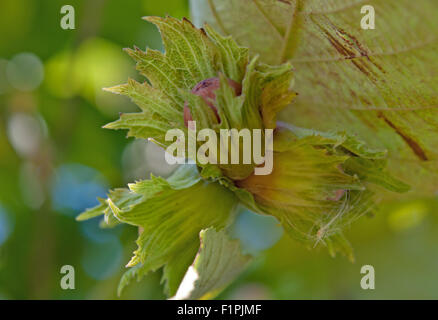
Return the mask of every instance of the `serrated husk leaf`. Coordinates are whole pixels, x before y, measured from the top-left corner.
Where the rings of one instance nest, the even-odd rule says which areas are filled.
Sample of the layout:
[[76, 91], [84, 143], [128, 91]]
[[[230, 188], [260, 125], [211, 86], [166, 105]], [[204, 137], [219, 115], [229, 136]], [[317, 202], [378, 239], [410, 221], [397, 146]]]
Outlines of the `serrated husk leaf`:
[[[199, 232], [205, 228], [213, 227], [219, 230], [227, 226], [232, 218], [237, 199], [232, 192], [217, 184], [201, 180], [194, 165], [181, 166], [168, 180], [152, 176], [150, 180], [144, 180], [129, 185], [129, 189], [118, 189], [110, 194], [105, 208], [101, 205], [82, 214], [77, 220], [82, 220], [95, 215], [98, 210], [103, 214], [111, 213], [120, 222], [139, 227], [143, 230], [137, 240], [138, 248], [129, 262], [128, 267], [138, 266], [135, 270], [129, 271], [122, 279], [119, 291], [134, 277], [141, 277], [149, 271], [164, 267], [163, 278], [165, 282], [165, 290], [167, 294], [174, 295], [187, 269], [192, 262], [199, 248]], [[123, 197], [113, 197], [114, 193], [123, 194]], [[213, 202], [217, 203], [214, 207], [210, 206]]]

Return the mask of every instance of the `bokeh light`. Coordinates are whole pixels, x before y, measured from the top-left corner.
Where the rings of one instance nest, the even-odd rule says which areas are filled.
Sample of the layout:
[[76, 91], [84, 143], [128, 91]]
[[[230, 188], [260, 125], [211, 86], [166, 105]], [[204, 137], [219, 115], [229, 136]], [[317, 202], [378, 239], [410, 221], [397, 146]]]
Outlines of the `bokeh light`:
[[120, 236], [121, 232], [125, 225], [119, 225], [111, 229], [107, 228], [103, 228], [100, 226], [101, 218], [95, 218], [84, 222], [80, 224], [80, 229], [82, 234], [87, 240], [98, 243], [103, 243], [111, 240], [115, 236]]
[[392, 230], [399, 232], [410, 229], [420, 225], [428, 213], [429, 209], [427, 205], [421, 202], [412, 202], [393, 211], [389, 214], [388, 219], [388, 223]]
[[87, 244], [81, 259], [81, 264], [87, 274], [94, 279], [99, 280], [104, 280], [123, 268], [122, 253], [123, 252], [121, 243], [115, 235], [110, 235], [103, 242], [91, 242]]
[[44, 123], [41, 122], [42, 119], [26, 113], [15, 113], [9, 118], [8, 125], [8, 136], [10, 142], [18, 154], [27, 157], [34, 155], [40, 147], [43, 140], [45, 131], [44, 128]]
[[74, 96], [77, 92], [80, 85], [79, 81], [74, 77], [74, 55], [69, 51], [62, 51], [52, 56], [45, 64], [45, 74], [46, 72], [45, 83], [46, 87], [50, 93], [56, 97], [63, 98], [70, 98]]
[[35, 89], [40, 85], [44, 78], [44, 69], [43, 64], [39, 57], [32, 53], [21, 53], [14, 56], [8, 63], [6, 70], [7, 78], [9, 83], [15, 88], [19, 90], [26, 91], [31, 91]]
[[74, 79], [78, 82], [83, 96], [98, 107], [104, 113], [113, 116], [121, 112], [131, 111], [136, 110], [135, 104], [130, 104], [128, 99], [103, 91], [103, 88], [120, 84], [126, 82], [129, 77], [135, 76], [135, 64], [131, 58], [124, 52], [121, 47], [107, 40], [98, 38], [93, 38], [86, 41], [80, 46], [76, 54], [74, 64]]
[[100, 38], [91, 38], [83, 42], [75, 52], [65, 51], [61, 51], [52, 56], [48, 61], [46, 66], [47, 78], [45, 83], [48, 90], [54, 95], [61, 98], [70, 98], [77, 94], [82, 96], [92, 104], [98, 107], [100, 111], [109, 116], [113, 116], [117, 115], [119, 111], [133, 111], [137, 108], [126, 98], [109, 93], [102, 89], [126, 82], [127, 78], [135, 76], [135, 64], [131, 58], [122, 50], [122, 47], [108, 40]]
[[248, 253], [256, 254], [271, 247], [281, 238], [283, 231], [277, 220], [273, 217], [256, 214], [244, 208], [237, 217], [232, 227], [232, 235], [240, 240], [243, 250]]
[[97, 170], [80, 164], [73, 163], [71, 164], [65, 164], [56, 169], [55, 175], [52, 184], [52, 193], [53, 205], [56, 210], [64, 214], [74, 216], [86, 209], [94, 206], [98, 204], [97, 197], [105, 197], [108, 187], [108, 185], [106, 181]]

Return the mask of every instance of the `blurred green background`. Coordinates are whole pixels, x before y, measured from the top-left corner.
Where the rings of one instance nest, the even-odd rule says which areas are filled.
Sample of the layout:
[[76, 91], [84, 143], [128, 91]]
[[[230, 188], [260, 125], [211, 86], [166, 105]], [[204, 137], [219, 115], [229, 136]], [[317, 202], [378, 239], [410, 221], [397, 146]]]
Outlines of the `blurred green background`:
[[[96, 196], [104, 196], [108, 188], [120, 187], [133, 180], [147, 177], [150, 172], [167, 177], [174, 168], [164, 164], [162, 150], [144, 141], [126, 140], [124, 132], [105, 130], [100, 127], [115, 119], [119, 113], [132, 111], [137, 108], [126, 99], [103, 92], [101, 88], [126, 82], [128, 76], [141, 80], [135, 71], [133, 62], [121, 49], [125, 47], [133, 47], [162, 49], [159, 35], [155, 27], [140, 19], [146, 15], [170, 15], [180, 18], [189, 15], [189, 6], [186, 0], [138, 0], [132, 1], [100, 0], [78, 0], [71, 2], [75, 9], [76, 30], [64, 30], [60, 27], [61, 7], [68, 3], [56, 0], [0, 0], [0, 299], [115, 299], [117, 284], [134, 249], [137, 230], [126, 225], [113, 229], [100, 229], [96, 220], [79, 223], [73, 218], [82, 210], [96, 204]], [[384, 205], [374, 218], [364, 218], [346, 231], [355, 249], [356, 261], [353, 265], [344, 257], [331, 258], [324, 249], [309, 250], [282, 235], [282, 231], [273, 219], [242, 212], [233, 227], [234, 234], [241, 239], [247, 252], [261, 252], [250, 268], [219, 297], [235, 299], [338, 299], [379, 299], [438, 298], [438, 198], [412, 199]], [[120, 299], [165, 299], [160, 283], [161, 271], [156, 271], [127, 289]], [[374, 266], [376, 274], [376, 289], [364, 291], [360, 286], [360, 267], [365, 264]], [[63, 265], [75, 266], [76, 290], [62, 290], [60, 286], [60, 270]]]

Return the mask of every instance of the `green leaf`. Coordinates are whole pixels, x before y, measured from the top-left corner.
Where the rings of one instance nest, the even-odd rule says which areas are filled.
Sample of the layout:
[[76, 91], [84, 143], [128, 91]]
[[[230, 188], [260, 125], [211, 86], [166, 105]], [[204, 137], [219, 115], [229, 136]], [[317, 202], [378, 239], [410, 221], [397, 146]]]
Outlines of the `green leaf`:
[[184, 102], [179, 95], [177, 91], [185, 85], [178, 76], [176, 69], [171, 60], [167, 58], [167, 56], [156, 50], [147, 49], [145, 53], [137, 47], [133, 49], [124, 49], [137, 63], [137, 69], [142, 75], [146, 77], [153, 87], [159, 90], [169, 98], [175, 106], [179, 106], [181, 110]]
[[127, 136], [132, 137], [147, 139], [151, 139], [157, 142], [161, 145], [165, 145], [167, 143], [165, 140], [165, 135], [167, 131], [172, 128], [170, 123], [162, 120], [143, 112], [144, 113], [133, 113], [121, 114], [119, 119], [104, 126], [104, 128], [117, 130], [120, 129], [129, 129]]
[[290, 64], [284, 64], [279, 66], [273, 67], [265, 65], [260, 68], [264, 74], [264, 83], [262, 84], [263, 90], [262, 97], [261, 110], [265, 128], [270, 128], [274, 129], [276, 126], [276, 122], [277, 114], [293, 101], [297, 94], [290, 90], [291, 85], [293, 82], [293, 74], [291, 71], [292, 68]]
[[165, 49], [166, 53], [166, 59], [175, 69], [176, 75], [180, 82], [184, 88], [191, 89], [199, 82], [205, 79], [217, 76], [218, 53], [213, 43], [204, 30], [195, 28], [187, 19], [180, 20], [170, 17], [163, 18], [159, 17], [145, 17], [144, 19], [155, 24], [159, 28]]
[[385, 160], [372, 161], [372, 160], [355, 157], [351, 157], [343, 165], [343, 169], [348, 173], [352, 173], [356, 174], [362, 180], [382, 186], [386, 189], [392, 191], [401, 193], [409, 191], [410, 187], [406, 184], [394, 178], [386, 172], [386, 167], [387, 161]]
[[213, 226], [219, 230], [229, 224], [234, 212], [234, 208], [237, 203], [234, 194], [218, 184], [202, 181], [195, 166], [191, 165], [179, 167], [175, 174], [167, 180], [152, 176], [150, 180], [144, 180], [129, 185], [129, 189], [118, 189], [110, 194], [106, 202], [106, 209], [101, 205], [84, 213], [78, 219], [82, 220], [88, 217], [95, 216], [98, 209], [104, 214], [111, 212], [114, 217], [121, 222], [141, 227], [142, 231], [137, 241], [138, 248], [129, 262], [128, 267], [138, 266], [123, 277], [119, 288], [119, 292], [134, 278], [140, 278], [148, 272], [164, 266], [163, 279], [166, 285], [165, 290], [167, 294], [174, 295], [179, 284], [187, 269], [192, 262], [199, 247], [199, 231]]
[[372, 149], [367, 144], [353, 136], [348, 135], [344, 132], [339, 133], [329, 132], [322, 132], [310, 129], [296, 127], [296, 126], [280, 122], [280, 126], [289, 129], [282, 131], [282, 135], [277, 135], [277, 144], [276, 148], [279, 149], [282, 144], [295, 143], [297, 138], [307, 138], [300, 141], [305, 142], [315, 145], [328, 145], [341, 146], [346, 150], [357, 156], [368, 159], [385, 159], [387, 156], [387, 151], [385, 150]]
[[[216, 104], [219, 116], [222, 120], [219, 127], [222, 129], [240, 128], [243, 126], [242, 111], [243, 105], [245, 100], [245, 96], [235, 96], [234, 91], [230, 86], [224, 75], [220, 73], [220, 88], [215, 91], [216, 99]], [[260, 122], [258, 118], [256, 123]]]
[[213, 298], [221, 291], [243, 271], [251, 260], [251, 256], [242, 254], [240, 244], [238, 240], [231, 240], [224, 230], [218, 231], [212, 228], [201, 231], [200, 236], [201, 245], [198, 253], [193, 263], [186, 273], [176, 294], [172, 299], [209, 299]]
[[76, 218], [77, 221], [83, 221], [91, 219], [102, 215], [104, 210], [106, 209], [108, 205], [107, 204], [105, 201], [105, 199], [99, 198], [98, 199], [100, 203], [100, 204], [95, 207], [88, 209], [84, 212], [82, 213], [78, 216]]
[[128, 79], [128, 83], [109, 88], [103, 89], [112, 93], [124, 95], [130, 97], [132, 101], [138, 105], [144, 113], [152, 115], [157, 113], [164, 119], [172, 123], [175, 122], [175, 125], [183, 125], [183, 120], [180, 116], [182, 109], [180, 105], [172, 103], [172, 100], [163, 92], [151, 86], [147, 83], [139, 83], [132, 79]]
[[[438, 177], [438, 84], [436, 77], [438, 70], [438, 2], [429, 0], [374, 0], [366, 2], [353, 0], [191, 0], [192, 15], [197, 25], [207, 22], [218, 29], [224, 35], [231, 35], [241, 45], [249, 47], [252, 53], [260, 55], [260, 59], [266, 63], [277, 64], [288, 61], [295, 67], [295, 89], [299, 95], [292, 107], [285, 109], [281, 118], [297, 125], [322, 131], [341, 130], [358, 137], [372, 147], [388, 150], [389, 161], [388, 167], [392, 174], [406, 180], [417, 194], [435, 194]], [[361, 7], [366, 4], [373, 5], [376, 13], [376, 30], [361, 30]]]
[[218, 33], [214, 29], [207, 25], [205, 29], [210, 37], [215, 43], [220, 53], [222, 66], [225, 74], [231, 79], [239, 83], [242, 81], [245, 73], [246, 67], [249, 61], [249, 53], [247, 48], [243, 48], [238, 46], [231, 36], [227, 37], [223, 37]]
[[368, 148], [365, 143], [347, 134], [323, 133], [312, 130], [300, 128], [294, 126], [281, 123], [282, 128], [287, 128], [290, 130], [283, 130], [277, 133], [277, 143], [275, 149], [278, 151], [284, 151], [293, 144], [297, 142], [296, 136], [300, 139], [300, 143], [307, 143], [316, 146], [326, 146], [331, 145], [335, 149], [341, 149], [345, 153], [350, 153], [355, 156], [349, 157], [342, 165], [343, 170], [347, 173], [358, 176], [363, 181], [376, 184], [381, 186], [388, 190], [401, 193], [406, 192], [410, 190], [410, 186], [392, 177], [387, 171], [387, 167], [386, 150], [377, 150]]
[[117, 206], [125, 209], [129, 209], [141, 200], [142, 196], [131, 192], [129, 190], [121, 188], [116, 188], [118, 189], [110, 190], [108, 195], [108, 199], [98, 198], [100, 204], [93, 208], [87, 210], [76, 217], [76, 221], [82, 221], [86, 220], [103, 215], [104, 216], [101, 222], [100, 226], [107, 228], [112, 227], [120, 223], [114, 216], [109, 206], [108, 201], [109, 200]]

